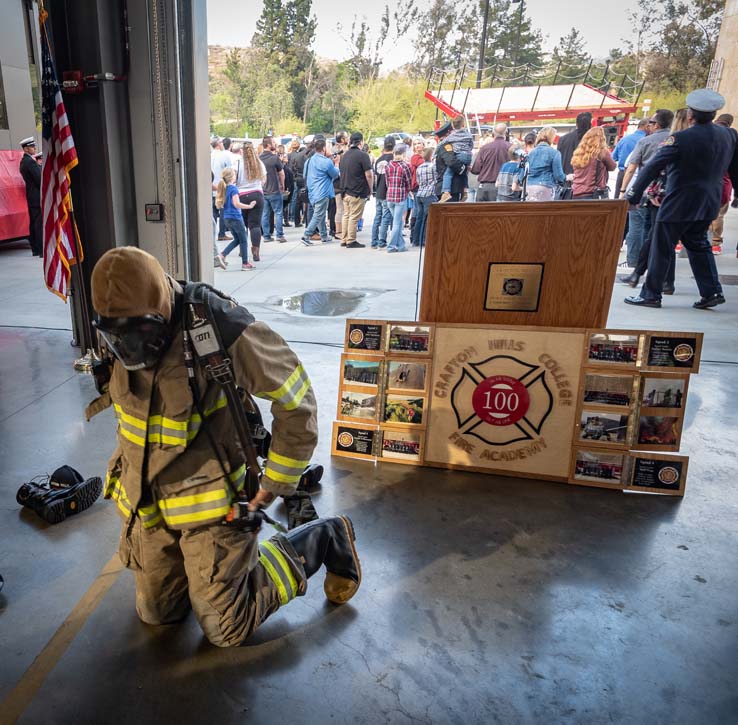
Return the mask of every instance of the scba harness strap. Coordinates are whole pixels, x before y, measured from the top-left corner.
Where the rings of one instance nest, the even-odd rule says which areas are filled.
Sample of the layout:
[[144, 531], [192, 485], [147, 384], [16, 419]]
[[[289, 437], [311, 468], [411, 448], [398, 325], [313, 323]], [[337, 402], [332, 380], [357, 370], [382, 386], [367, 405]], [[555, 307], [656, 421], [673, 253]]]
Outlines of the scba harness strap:
[[[184, 283], [185, 300], [184, 341], [185, 359], [194, 400], [199, 408], [199, 392], [195, 375], [193, 349], [198, 362], [208, 378], [221, 386], [241, 445], [247, 460], [247, 477], [245, 489], [247, 500], [253, 499], [259, 489], [259, 481], [262, 471], [257, 459], [257, 450], [252, 429], [258, 440], [267, 441], [268, 433], [259, 420], [249, 421], [244, 406], [244, 400], [248, 402], [253, 416], [260, 418], [257, 407], [247, 391], [238, 388], [235, 381], [232, 362], [227, 354], [218, 323], [213, 312], [212, 301], [213, 296], [220, 300], [237, 307], [236, 302], [205, 283], [188, 284]], [[214, 441], [210, 437], [206, 428], [212, 447], [225, 471], [225, 467]], [[250, 324], [253, 319], [248, 313], [243, 326]], [[232, 491], [235, 500], [239, 498], [237, 491]]]

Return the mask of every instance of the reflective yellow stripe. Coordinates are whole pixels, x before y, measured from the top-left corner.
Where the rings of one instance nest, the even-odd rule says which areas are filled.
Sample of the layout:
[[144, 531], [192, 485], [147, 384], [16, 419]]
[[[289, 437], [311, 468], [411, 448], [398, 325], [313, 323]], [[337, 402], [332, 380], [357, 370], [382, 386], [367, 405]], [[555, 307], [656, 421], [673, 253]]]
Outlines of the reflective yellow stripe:
[[260, 562], [277, 588], [281, 606], [288, 603], [290, 599], [286, 590], [286, 588], [279, 575], [271, 562], [267, 556], [262, 555], [260, 558]]
[[268, 456], [268, 460], [287, 467], [303, 469], [309, 464], [309, 460], [304, 461], [287, 457], [272, 450], [270, 450]]
[[159, 506], [163, 511], [166, 510], [190, 506], [202, 503], [206, 503], [226, 498], [226, 494], [223, 488], [218, 490], [174, 498], [165, 499], [159, 500]]
[[148, 418], [148, 422], [149, 426], [153, 426], [157, 425], [163, 427], [171, 428], [175, 430], [187, 431], [187, 421], [177, 421], [173, 419], [166, 418], [160, 415], [153, 415]]
[[[148, 422], [124, 412], [120, 404], [114, 404], [114, 408], [119, 418], [119, 429], [123, 437], [137, 445], [144, 447], [145, 442], [179, 446], [185, 446], [197, 436], [202, 422], [201, 416], [196, 412], [186, 420], [180, 421], [166, 417], [160, 414], [149, 416]], [[227, 400], [222, 390], [213, 405], [204, 411], [206, 417], [227, 406]], [[126, 429], [123, 423], [138, 430], [148, 431], [146, 437], [140, 436], [137, 432]]]
[[303, 385], [291, 401], [284, 405], [285, 410], [293, 410], [297, 408], [304, 397], [306, 393], [310, 386], [310, 382], [309, 379], [306, 379]]
[[290, 391], [290, 390], [304, 371], [302, 366], [300, 363], [284, 383], [277, 389], [273, 391], [269, 391], [259, 394], [259, 397], [280, 398]]
[[[209, 416], [218, 410], [227, 406], [227, 400], [224, 393], [221, 392], [215, 404], [211, 407], [205, 410], [204, 413], [207, 418]], [[201, 417], [197, 412], [190, 417], [190, 422], [200, 424], [202, 421]]]
[[168, 435], [158, 432], [148, 433], [147, 441], [151, 443], [164, 443], [169, 445], [182, 446], [186, 445], [188, 439]]
[[141, 436], [136, 435], [125, 428], [119, 424], [118, 432], [125, 438], [139, 446], [144, 447], [145, 445], [145, 439]]
[[145, 430], [146, 428], [146, 421], [142, 420], [124, 412], [120, 405], [116, 403], [114, 405], [114, 409], [121, 419], [133, 426], [140, 429]]
[[171, 515], [164, 511], [162, 512], [166, 523], [171, 525], [178, 524], [194, 523], [209, 519], [217, 519], [224, 516], [229, 512], [231, 508], [230, 504], [225, 504], [215, 508], [202, 511], [176, 515]]
[[302, 461], [284, 456], [270, 450], [266, 466], [266, 475], [273, 480], [279, 482], [287, 484], [293, 483], [299, 480], [308, 461]]
[[289, 484], [299, 480], [301, 475], [302, 474], [285, 474], [278, 471], [271, 467], [270, 466], [268, 461], [264, 474], [274, 481]]
[[[283, 555], [270, 541], [265, 541], [261, 543], [261, 548], [265, 549], [273, 556], [281, 570], [289, 585], [290, 589], [288, 601], [296, 596], [297, 592], [297, 583], [288, 564]], [[285, 595], [287, 593], [285, 588]]]

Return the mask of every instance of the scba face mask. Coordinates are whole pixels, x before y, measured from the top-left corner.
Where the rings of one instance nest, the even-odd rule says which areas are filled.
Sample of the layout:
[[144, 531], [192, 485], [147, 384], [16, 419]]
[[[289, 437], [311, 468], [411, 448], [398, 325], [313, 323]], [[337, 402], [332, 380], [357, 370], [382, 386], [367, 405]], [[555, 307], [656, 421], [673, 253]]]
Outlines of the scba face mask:
[[105, 344], [127, 370], [134, 371], [152, 367], [158, 363], [171, 341], [170, 328], [168, 322], [159, 314], [125, 318], [100, 318], [93, 323]]

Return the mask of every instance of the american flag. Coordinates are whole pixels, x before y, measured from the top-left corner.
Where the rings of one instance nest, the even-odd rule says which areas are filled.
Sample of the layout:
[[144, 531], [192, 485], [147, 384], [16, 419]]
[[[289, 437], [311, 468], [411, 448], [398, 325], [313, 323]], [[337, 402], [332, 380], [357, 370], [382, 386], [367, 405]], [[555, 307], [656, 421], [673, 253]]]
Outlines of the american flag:
[[41, 192], [43, 221], [44, 273], [47, 288], [66, 301], [68, 293], [70, 274], [70, 265], [76, 263], [76, 249], [83, 259], [76, 228], [70, 216], [72, 205], [68, 172], [77, 165], [78, 159], [50, 50], [47, 33], [43, 25], [46, 16], [43, 10], [41, 19], [42, 27], [41, 39], [42, 53], [42, 145], [43, 159]]

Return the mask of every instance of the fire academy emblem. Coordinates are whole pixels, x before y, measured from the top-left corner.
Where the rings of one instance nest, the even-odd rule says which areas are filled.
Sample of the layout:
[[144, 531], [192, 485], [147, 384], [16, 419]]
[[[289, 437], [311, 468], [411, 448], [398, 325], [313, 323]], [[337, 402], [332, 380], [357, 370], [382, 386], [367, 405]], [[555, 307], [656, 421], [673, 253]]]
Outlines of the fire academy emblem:
[[543, 366], [530, 364], [508, 355], [495, 355], [480, 362], [467, 362], [462, 365], [460, 375], [451, 392], [451, 404], [455, 414], [460, 434], [472, 436], [491, 446], [503, 446], [518, 441], [531, 440], [540, 435], [545, 422], [552, 410], [554, 399], [546, 380], [546, 371]]

